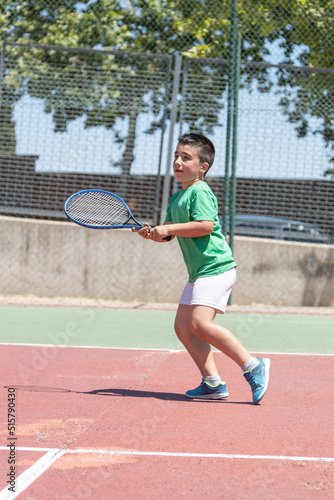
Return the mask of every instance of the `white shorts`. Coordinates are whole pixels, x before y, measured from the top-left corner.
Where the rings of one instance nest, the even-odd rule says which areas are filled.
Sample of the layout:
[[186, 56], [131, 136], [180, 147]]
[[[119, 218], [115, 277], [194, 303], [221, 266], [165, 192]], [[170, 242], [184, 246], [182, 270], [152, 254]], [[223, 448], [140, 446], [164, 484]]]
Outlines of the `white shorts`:
[[193, 283], [187, 282], [182, 294], [179, 304], [186, 305], [201, 305], [214, 308], [219, 313], [224, 314], [227, 303], [229, 297], [236, 279], [236, 269], [233, 268], [218, 275], [199, 278]]

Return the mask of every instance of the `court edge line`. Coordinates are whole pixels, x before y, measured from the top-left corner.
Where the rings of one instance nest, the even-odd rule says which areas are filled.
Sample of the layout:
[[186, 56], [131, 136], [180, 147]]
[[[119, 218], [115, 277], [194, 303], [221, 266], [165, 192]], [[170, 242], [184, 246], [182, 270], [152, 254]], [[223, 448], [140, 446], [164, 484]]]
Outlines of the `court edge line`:
[[[139, 351], [145, 351], [168, 352], [173, 353], [184, 352], [188, 352], [184, 349], [153, 348], [139, 347], [123, 347], [101, 346], [92, 346], [70, 345], [64, 344], [66, 345], [44, 344], [16, 343], [12, 343], [0, 342], [0, 345], [11, 346], [43, 347], [64, 348], [71, 348], [94, 349], [116, 350]], [[265, 351], [256, 351], [250, 350], [251, 354], [274, 355], [282, 355], [305, 356], [334, 356], [334, 353], [321, 353], [287, 352]], [[215, 349], [215, 353], [219, 354], [221, 352]]]
[[[84, 449], [55, 449], [26, 447], [18, 447], [15, 449], [22, 451], [43, 451], [48, 452], [47, 455], [52, 454], [53, 459], [50, 465], [64, 454], [75, 454], [86, 453], [112, 455], [127, 455], [150, 456], [172, 457], [187, 458], [216, 458], [239, 459], [273, 460], [292, 461], [302, 461], [313, 462], [317, 461], [328, 462], [334, 462], [334, 457], [317, 457], [295, 456], [265, 455], [228, 454], [212, 453], [197, 453], [175, 452], [144, 451], [132, 450], [128, 450]], [[7, 450], [8, 448], [0, 445], [0, 450]]]
[[[15, 499], [19, 495], [37, 479], [59, 458], [67, 452], [66, 450], [58, 449], [44, 449], [48, 452], [44, 455], [31, 466], [20, 475], [16, 478], [15, 482], [18, 486], [15, 492], [9, 491], [8, 486], [0, 492], [0, 500]], [[23, 448], [17, 447], [16, 450], [26, 451], [30, 451]], [[6, 447], [0, 447], [0, 449], [9, 449]], [[32, 450], [37, 451], [37, 448]]]
[[[317, 461], [334, 462], [334, 457], [309, 457], [287, 456], [259, 455], [224, 454], [204, 453], [193, 453], [171, 452], [165, 452], [120, 450], [94, 450], [94, 453], [103, 453], [115, 455], [128, 455], [151, 456], [196, 458], [217, 458], [240, 459], [263, 459], [276, 460], [299, 461]], [[75, 450], [68, 450], [68, 453], [89, 453], [92, 451], [88, 449], [79, 449]]]

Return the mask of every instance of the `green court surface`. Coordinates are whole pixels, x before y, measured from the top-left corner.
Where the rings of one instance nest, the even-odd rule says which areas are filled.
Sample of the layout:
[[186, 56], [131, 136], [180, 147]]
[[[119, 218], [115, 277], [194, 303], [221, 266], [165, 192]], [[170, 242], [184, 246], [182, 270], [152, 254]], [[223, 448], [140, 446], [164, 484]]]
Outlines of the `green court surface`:
[[[0, 306], [0, 343], [37, 344], [108, 347], [169, 349], [184, 349], [173, 332], [174, 311], [64, 307], [10, 306]], [[249, 351], [256, 352], [334, 354], [334, 316], [328, 316], [284, 314], [234, 313], [217, 316], [216, 322], [230, 329]]]

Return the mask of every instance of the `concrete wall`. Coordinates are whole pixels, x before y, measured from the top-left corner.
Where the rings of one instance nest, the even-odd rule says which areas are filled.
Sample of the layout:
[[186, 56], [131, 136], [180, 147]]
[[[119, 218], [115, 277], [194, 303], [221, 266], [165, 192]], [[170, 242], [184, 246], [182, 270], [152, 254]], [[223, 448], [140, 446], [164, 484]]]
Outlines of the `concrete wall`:
[[[127, 301], [158, 302], [177, 302], [187, 277], [181, 254], [176, 240], [169, 243], [157, 244], [143, 239], [127, 230], [90, 230], [68, 222], [39, 221], [7, 217], [0, 217], [0, 269], [1, 277], [0, 294], [31, 295], [46, 297], [80, 297]], [[235, 237], [235, 258], [238, 264], [238, 277], [233, 293], [233, 305], [263, 304], [291, 306], [334, 306], [334, 246], [284, 242], [251, 238]]]

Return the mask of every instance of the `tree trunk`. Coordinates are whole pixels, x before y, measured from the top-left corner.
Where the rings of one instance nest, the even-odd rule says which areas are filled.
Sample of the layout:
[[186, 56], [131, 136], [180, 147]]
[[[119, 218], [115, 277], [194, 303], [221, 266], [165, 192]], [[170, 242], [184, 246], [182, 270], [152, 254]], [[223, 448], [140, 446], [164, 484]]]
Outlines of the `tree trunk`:
[[126, 140], [126, 145], [122, 161], [122, 173], [124, 177], [129, 176], [132, 164], [135, 158], [134, 153], [135, 142], [136, 134], [136, 126], [138, 115], [136, 102], [133, 107], [129, 116], [129, 121], [128, 136]]
[[16, 148], [15, 123], [12, 117], [13, 108], [8, 106], [3, 106], [0, 110], [0, 153], [7, 153], [15, 154]]

